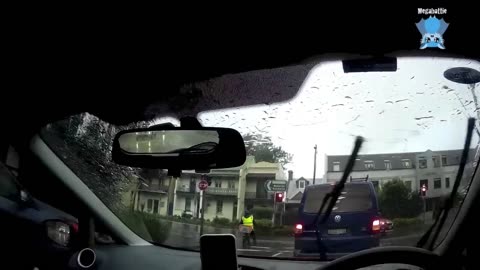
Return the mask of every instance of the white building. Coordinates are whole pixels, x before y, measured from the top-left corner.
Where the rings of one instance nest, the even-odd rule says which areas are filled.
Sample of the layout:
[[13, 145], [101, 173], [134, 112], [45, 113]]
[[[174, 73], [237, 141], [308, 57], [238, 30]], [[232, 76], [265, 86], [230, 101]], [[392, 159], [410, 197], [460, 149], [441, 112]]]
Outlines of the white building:
[[[462, 150], [456, 150], [434, 151], [428, 150], [424, 152], [393, 153], [360, 155], [357, 157], [354, 167], [350, 175], [353, 178], [363, 178], [367, 177], [375, 186], [380, 188], [383, 184], [396, 178], [401, 180], [414, 191], [419, 191], [422, 185], [426, 185], [427, 189], [427, 208], [430, 208], [431, 201], [450, 192], [452, 188], [459, 167]], [[325, 158], [325, 174], [324, 178], [328, 182], [337, 182], [342, 176], [348, 161], [349, 155], [327, 155]], [[474, 155], [473, 149], [470, 154], [471, 159]]]
[[[249, 210], [255, 206], [271, 206], [273, 199], [273, 193], [270, 193], [265, 190], [265, 182], [269, 180], [285, 180], [284, 172], [280, 164], [276, 163], [262, 162], [255, 162], [254, 156], [248, 156], [246, 162], [241, 166], [233, 168], [223, 169], [216, 169], [207, 174], [211, 179], [211, 184], [204, 193], [205, 207], [204, 218], [211, 220], [216, 217], [221, 218], [226, 218], [230, 220], [239, 220], [243, 214], [246, 206]], [[195, 217], [200, 217], [201, 210], [200, 199], [200, 193], [198, 189], [198, 183], [202, 175], [193, 171], [185, 172], [185, 170], [177, 181], [175, 194], [174, 215], [181, 215], [185, 212], [192, 214]]]

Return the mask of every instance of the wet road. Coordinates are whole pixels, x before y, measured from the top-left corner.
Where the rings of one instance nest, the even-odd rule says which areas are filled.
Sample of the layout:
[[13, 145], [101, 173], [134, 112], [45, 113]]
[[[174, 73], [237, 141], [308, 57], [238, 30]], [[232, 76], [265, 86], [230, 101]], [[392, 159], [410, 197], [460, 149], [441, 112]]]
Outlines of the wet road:
[[[294, 242], [293, 238], [289, 239], [281, 239], [283, 240], [270, 239], [266, 240], [260, 239], [257, 240], [257, 245], [252, 245], [249, 249], [245, 249], [241, 248], [241, 243], [237, 243], [237, 254], [247, 256], [275, 257], [292, 257], [294, 248]], [[410, 236], [392, 237], [385, 237], [381, 239], [380, 246], [414, 246], [418, 240], [422, 235], [408, 235]]]
[[[237, 239], [237, 254], [245, 256], [278, 257], [292, 257], [294, 249], [294, 237], [281, 237], [267, 238], [257, 235], [257, 244], [251, 246], [247, 249], [242, 248], [242, 237], [234, 229], [224, 229], [205, 226], [204, 231], [205, 234], [234, 234]], [[195, 250], [199, 250], [199, 228], [195, 225], [173, 222], [168, 237], [164, 243], [165, 245], [174, 246], [179, 246]], [[414, 246], [421, 236], [419, 233], [415, 235], [411, 235], [394, 237], [388, 235], [380, 239], [380, 246]]]

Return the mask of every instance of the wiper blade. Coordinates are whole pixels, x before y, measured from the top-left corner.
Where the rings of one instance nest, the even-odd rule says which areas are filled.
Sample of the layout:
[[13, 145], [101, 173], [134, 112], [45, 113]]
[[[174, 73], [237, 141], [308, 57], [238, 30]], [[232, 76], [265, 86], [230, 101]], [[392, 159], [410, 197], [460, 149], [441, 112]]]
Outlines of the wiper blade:
[[449, 197], [447, 198], [441, 211], [431, 226], [421, 238], [417, 243], [416, 247], [423, 247], [427, 242], [435, 227], [438, 227], [433, 237], [432, 238], [428, 249], [432, 250], [436, 240], [443, 226], [448, 215], [448, 212], [452, 207], [464, 172], [467, 161], [468, 156], [473, 133], [475, 126], [475, 118], [469, 118], [468, 120], [467, 133], [466, 137], [459, 167], [453, 187]]
[[[355, 141], [354, 148], [351, 154], [346, 167], [343, 175], [339, 182], [333, 187], [332, 191], [326, 194], [318, 211], [313, 222], [313, 226], [314, 226], [321, 260], [326, 260], [325, 254], [320, 238], [318, 227], [318, 225], [325, 223], [330, 215], [335, 204], [341, 194], [342, 190], [344, 189], [345, 183], [352, 170], [357, 156], [362, 145], [364, 141], [363, 137], [358, 136]], [[319, 223], [317, 223], [319, 218], [323, 211], [323, 209], [327, 203], [328, 201], [328, 206], [322, 219]]]

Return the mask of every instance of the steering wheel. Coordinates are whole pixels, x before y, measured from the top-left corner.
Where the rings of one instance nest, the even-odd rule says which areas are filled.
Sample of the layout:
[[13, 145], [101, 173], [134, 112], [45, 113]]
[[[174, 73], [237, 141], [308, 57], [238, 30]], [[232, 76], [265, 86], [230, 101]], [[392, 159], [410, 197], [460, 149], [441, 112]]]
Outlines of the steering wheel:
[[448, 262], [438, 255], [430, 251], [421, 248], [411, 247], [389, 246], [391, 247], [384, 247], [374, 248], [350, 254], [339, 258], [318, 269], [326, 270], [349, 269], [356, 269], [381, 264], [396, 264], [394, 263], [413, 265], [427, 270], [434, 269], [449, 269], [447, 266]]

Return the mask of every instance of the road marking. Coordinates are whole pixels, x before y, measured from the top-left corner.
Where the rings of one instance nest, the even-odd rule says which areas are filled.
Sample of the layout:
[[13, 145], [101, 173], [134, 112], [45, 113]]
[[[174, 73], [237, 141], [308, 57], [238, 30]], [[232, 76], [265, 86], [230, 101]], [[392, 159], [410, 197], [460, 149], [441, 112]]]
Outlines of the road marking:
[[277, 253], [271, 256], [274, 257], [275, 257], [280, 255], [284, 252], [281, 252]]
[[254, 248], [255, 248], [259, 249], [257, 248], [264, 249], [272, 249], [270, 247], [256, 246], [250, 246]]
[[251, 249], [237, 249], [237, 251], [246, 251], [261, 252], [265, 252], [265, 250], [261, 250]]

